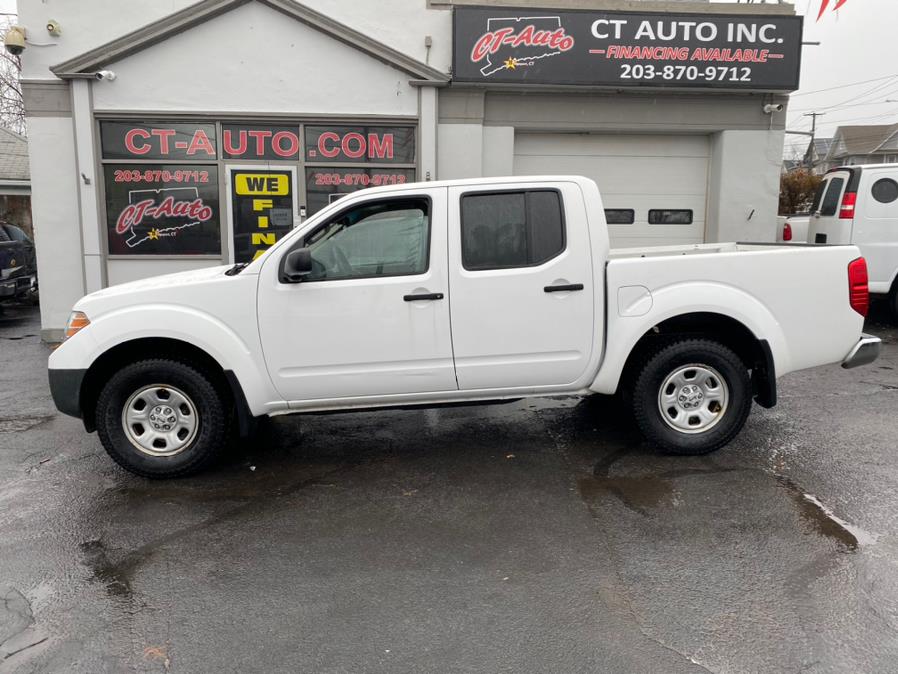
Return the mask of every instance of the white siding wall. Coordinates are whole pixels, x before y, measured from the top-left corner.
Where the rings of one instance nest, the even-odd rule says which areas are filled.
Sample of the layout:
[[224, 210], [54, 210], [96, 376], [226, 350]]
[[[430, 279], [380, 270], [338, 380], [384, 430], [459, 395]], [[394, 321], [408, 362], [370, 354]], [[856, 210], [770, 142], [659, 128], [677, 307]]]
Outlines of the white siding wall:
[[[261, 4], [249, 3], [155, 46], [109, 66], [117, 75], [117, 80], [98, 82], [94, 87], [94, 104], [96, 110], [152, 110], [236, 112], [284, 112], [292, 114], [369, 114], [418, 115], [417, 90], [408, 84], [409, 76]], [[190, 75], [178, 77], [186, 68]]]

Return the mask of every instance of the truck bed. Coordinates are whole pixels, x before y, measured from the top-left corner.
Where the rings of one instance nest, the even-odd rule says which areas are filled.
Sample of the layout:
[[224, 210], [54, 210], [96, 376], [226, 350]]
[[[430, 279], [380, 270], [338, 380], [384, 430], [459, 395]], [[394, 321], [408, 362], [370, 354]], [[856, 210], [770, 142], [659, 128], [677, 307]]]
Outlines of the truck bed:
[[606, 267], [608, 339], [610, 343], [631, 331], [641, 316], [651, 315], [656, 323], [685, 312], [721, 314], [737, 320], [768, 342], [776, 361], [777, 375], [826, 363], [840, 363], [855, 344], [865, 319], [850, 307], [847, 265], [861, 255], [857, 247], [745, 243], [709, 244], [611, 250]]

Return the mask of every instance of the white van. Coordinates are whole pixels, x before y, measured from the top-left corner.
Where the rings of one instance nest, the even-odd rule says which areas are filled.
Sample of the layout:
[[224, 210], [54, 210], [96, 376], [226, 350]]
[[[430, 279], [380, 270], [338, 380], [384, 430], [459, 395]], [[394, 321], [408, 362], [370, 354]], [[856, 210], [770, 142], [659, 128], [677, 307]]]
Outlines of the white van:
[[898, 163], [841, 167], [830, 170], [819, 187], [811, 209], [811, 216], [807, 239], [809, 243], [826, 244], [855, 244], [867, 260], [870, 293], [887, 296], [892, 313], [898, 317], [898, 202]]

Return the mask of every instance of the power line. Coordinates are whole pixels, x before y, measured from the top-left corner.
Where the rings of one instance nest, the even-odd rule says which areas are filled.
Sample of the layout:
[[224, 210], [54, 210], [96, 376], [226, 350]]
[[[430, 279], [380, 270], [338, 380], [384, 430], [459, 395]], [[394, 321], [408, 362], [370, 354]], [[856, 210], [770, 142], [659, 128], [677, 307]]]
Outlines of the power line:
[[839, 107], [842, 105], [853, 102], [870, 95], [873, 93], [886, 87], [887, 87], [894, 82], [885, 81], [881, 83], [864, 93], [854, 96], [839, 103], [822, 107], [821, 109], [831, 109]]
[[[888, 103], [891, 101], [872, 101], [868, 102], [864, 102], [840, 106], [839, 110], [857, 107], [879, 105]], [[818, 108], [810, 108], [789, 110], [790, 113], [799, 113], [821, 109], [825, 109], [832, 113], [838, 110], [834, 110], [827, 107], [820, 107]], [[885, 95], [892, 95], [890, 94], [882, 94]], [[896, 93], [895, 91], [890, 93]]]
[[803, 96], [850, 87], [851, 86], [856, 86], [898, 77], [898, 74], [894, 74], [868, 80], [842, 84], [837, 86], [816, 90], [792, 94], [792, 98]]

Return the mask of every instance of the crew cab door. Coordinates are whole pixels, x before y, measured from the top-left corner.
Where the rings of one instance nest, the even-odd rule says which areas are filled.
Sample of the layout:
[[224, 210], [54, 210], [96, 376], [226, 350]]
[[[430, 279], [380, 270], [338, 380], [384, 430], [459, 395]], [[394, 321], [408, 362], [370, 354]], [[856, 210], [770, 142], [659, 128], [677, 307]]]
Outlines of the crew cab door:
[[463, 390], [562, 387], [578, 380], [586, 371], [594, 347], [594, 286], [589, 233], [582, 194], [575, 184], [513, 183], [506, 187], [493, 185], [449, 188], [449, 252], [452, 337], [459, 388]]
[[[449, 295], [446, 253], [446, 188], [434, 188], [375, 198], [343, 197], [347, 205], [275, 252], [262, 268], [258, 298], [258, 319], [264, 355], [273, 383], [285, 400], [295, 402], [457, 390], [453, 365], [449, 323]], [[312, 252], [313, 272], [300, 283], [286, 283], [278, 270], [287, 252], [305, 246]]]

